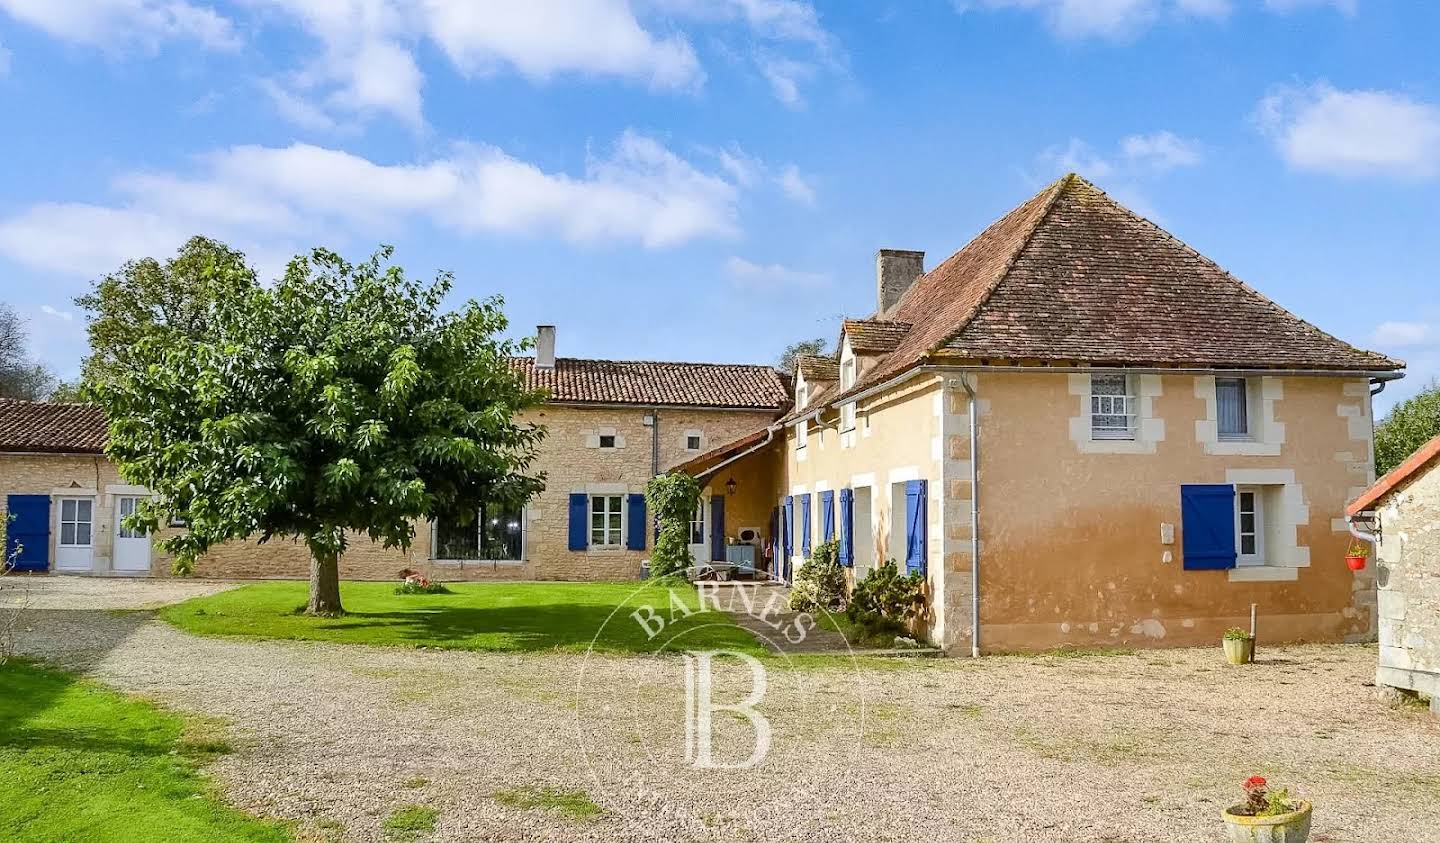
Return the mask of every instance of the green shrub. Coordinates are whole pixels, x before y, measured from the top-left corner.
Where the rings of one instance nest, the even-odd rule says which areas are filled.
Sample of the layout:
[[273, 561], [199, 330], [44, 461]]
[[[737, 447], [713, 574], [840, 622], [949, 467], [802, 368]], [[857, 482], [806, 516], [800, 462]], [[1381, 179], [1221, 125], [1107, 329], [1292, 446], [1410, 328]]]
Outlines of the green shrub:
[[833, 540], [816, 546], [811, 555], [796, 571], [789, 598], [789, 609], [802, 612], [830, 611], [840, 608], [845, 599], [846, 581], [843, 567], [838, 562], [838, 542]]
[[874, 568], [854, 587], [846, 613], [848, 619], [860, 629], [867, 640], [891, 639], [908, 631], [906, 624], [920, 615], [925, 605], [924, 590], [925, 576], [918, 572], [906, 575], [900, 574], [897, 563], [892, 559]]
[[1440, 435], [1440, 380], [1433, 380], [1414, 396], [1394, 406], [1374, 428], [1374, 454], [1377, 473], [1383, 474], [1392, 470], [1434, 436]]
[[690, 523], [699, 506], [701, 491], [698, 481], [688, 474], [677, 472], [653, 477], [647, 484], [645, 494], [648, 511], [659, 521], [659, 533], [651, 553], [650, 572], [652, 577], [683, 575], [693, 561], [689, 547]]

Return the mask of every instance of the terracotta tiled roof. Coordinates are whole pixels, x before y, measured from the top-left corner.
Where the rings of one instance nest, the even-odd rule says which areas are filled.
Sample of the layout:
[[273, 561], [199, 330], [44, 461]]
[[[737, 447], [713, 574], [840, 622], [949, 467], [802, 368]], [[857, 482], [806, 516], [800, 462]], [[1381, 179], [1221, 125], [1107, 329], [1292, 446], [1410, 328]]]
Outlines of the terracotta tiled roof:
[[939, 352], [970, 359], [1029, 359], [1109, 365], [1185, 365], [1210, 368], [1301, 368], [1334, 371], [1388, 371], [1404, 367], [1399, 361], [1349, 345], [1293, 315], [1149, 221], [1128, 210], [1087, 181], [1071, 173], [989, 226], [965, 247], [919, 278], [899, 302], [891, 319], [913, 325], [888, 356], [867, 372], [857, 390], [885, 380]]
[[839, 381], [839, 367], [838, 360], [831, 356], [804, 355], [797, 360], [797, 367], [799, 371], [809, 383], [824, 381]]
[[885, 353], [894, 351], [912, 327], [909, 323], [880, 320], [847, 320], [843, 322], [843, 333], [848, 337], [852, 350], [858, 353]]
[[0, 398], [0, 452], [91, 453], [102, 453], [107, 440], [107, 431], [103, 415], [97, 406], [85, 404], [32, 402]]
[[621, 361], [558, 358], [553, 369], [537, 368], [533, 358], [515, 358], [511, 363], [524, 374], [529, 387], [548, 390], [552, 401], [582, 403], [686, 406], [728, 408], [755, 408], [778, 411], [789, 403], [789, 390], [779, 372], [769, 366], [729, 364]]
[[1407, 482], [1415, 475], [1440, 456], [1440, 436], [1436, 436], [1423, 445], [1413, 454], [1392, 470], [1378, 480], [1358, 498], [1346, 507], [1346, 515], [1354, 515], [1371, 508], [1384, 497], [1397, 488]]

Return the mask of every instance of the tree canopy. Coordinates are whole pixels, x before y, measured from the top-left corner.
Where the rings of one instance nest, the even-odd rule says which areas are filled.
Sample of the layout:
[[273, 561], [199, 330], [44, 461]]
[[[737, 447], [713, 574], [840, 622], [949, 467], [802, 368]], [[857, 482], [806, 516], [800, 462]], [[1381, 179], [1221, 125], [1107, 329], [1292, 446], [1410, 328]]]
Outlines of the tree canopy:
[[75, 299], [75, 304], [88, 312], [89, 354], [82, 365], [82, 386], [92, 386], [110, 376], [143, 363], [135, 357], [141, 339], [153, 335], [176, 335], [178, 339], [201, 340], [207, 333], [217, 308], [219, 291], [237, 283], [253, 288], [256, 276], [241, 253], [213, 239], [196, 236], [182, 246], [176, 256], [162, 263], [150, 257], [126, 263], [120, 270], [94, 282], [89, 292]]
[[1440, 378], [1432, 381], [1416, 395], [1394, 406], [1377, 425], [1374, 438], [1376, 469], [1382, 475], [1398, 466], [1407, 457], [1432, 438], [1440, 434]]
[[28, 333], [23, 319], [8, 304], [0, 303], [0, 398], [11, 398], [27, 400], [40, 400], [48, 394], [54, 383], [54, 378], [44, 366], [30, 358], [28, 352]]
[[[388, 547], [408, 547], [416, 518], [453, 518], [463, 523], [474, 518], [482, 500], [521, 504], [543, 487], [543, 475], [529, 472], [544, 430], [515, 423], [517, 415], [544, 397], [528, 388], [509, 360], [528, 343], [499, 339], [507, 327], [499, 298], [467, 302], [454, 313], [441, 310], [453, 278], [444, 273], [431, 285], [408, 280], [385, 247], [364, 263], [352, 264], [324, 248], [294, 259], [275, 287], [261, 286], [236, 253], [210, 242], [191, 241], [174, 262], [132, 264], [94, 295], [92, 326], [106, 326], [106, 338], [91, 359], [89, 387], [106, 410], [110, 436], [108, 453], [127, 482], [145, 485], [156, 495], [132, 518], [132, 525], [154, 530], [162, 516], [184, 518], [188, 529], [164, 543], [182, 572], [214, 544], [245, 538], [291, 537], [303, 541], [312, 555], [310, 612], [339, 613], [338, 560], [355, 532]], [[164, 289], [175, 289], [177, 298], [160, 308]]]
[[778, 358], [776, 368], [787, 375], [794, 375], [800, 357], [824, 354], [828, 344], [823, 337], [795, 342], [787, 346]]

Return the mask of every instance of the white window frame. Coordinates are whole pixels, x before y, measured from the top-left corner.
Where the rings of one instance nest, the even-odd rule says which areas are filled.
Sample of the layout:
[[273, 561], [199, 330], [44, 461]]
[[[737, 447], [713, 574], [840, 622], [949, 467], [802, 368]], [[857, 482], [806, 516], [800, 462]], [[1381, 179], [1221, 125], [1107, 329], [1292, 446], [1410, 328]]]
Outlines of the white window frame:
[[797, 437], [796, 450], [802, 450], [806, 448], [808, 443], [809, 423], [807, 418], [799, 421], [796, 426], [796, 433]]
[[[689, 523], [689, 545], [696, 545], [705, 544], [706, 533], [705, 531], [707, 500], [703, 497], [697, 501], [696, 511]], [[694, 540], [697, 534], [701, 536], [699, 540]]]
[[698, 433], [687, 433], [685, 436], [685, 449], [692, 452], [699, 451], [703, 449], [703, 435]]
[[[840, 380], [840, 392], [845, 392], [852, 388], [856, 382], [857, 362], [853, 355], [843, 356], [841, 363]], [[841, 415], [840, 432], [845, 433], [854, 430], [856, 426], [856, 404], [853, 400], [841, 406]]]
[[[1134, 378], [1123, 372], [1090, 373], [1089, 405], [1087, 409], [1090, 423], [1092, 441], [1136, 440], [1139, 400], [1136, 392]], [[1096, 393], [1097, 378], [1124, 381], [1123, 394], [1117, 395], [1112, 392]], [[1108, 426], [1103, 427], [1096, 424], [1097, 417], [1121, 417], [1126, 420], [1123, 428]]]
[[[1255, 397], [1252, 387], [1252, 379], [1243, 377], [1215, 376], [1216, 428], [1217, 442], [1255, 442], [1255, 415], [1254, 411]], [[1221, 430], [1220, 426], [1225, 415], [1221, 400], [1221, 383], [1228, 382], [1239, 382], [1241, 395], [1244, 402], [1244, 431], [1227, 433]]]
[[[605, 550], [623, 549], [625, 541], [626, 529], [625, 494], [592, 493], [587, 495], [587, 537], [590, 549]], [[598, 499], [606, 502], [600, 513], [604, 519], [600, 528], [601, 542], [596, 543], [595, 506]], [[617, 511], [619, 515], [619, 527], [610, 527], [611, 518]], [[609, 508], [612, 501], [615, 505], [615, 511]]]
[[[57, 539], [57, 546], [75, 548], [93, 548], [95, 544], [95, 502], [93, 498], [85, 497], [66, 497], [60, 499]], [[78, 542], [80, 524], [85, 524], [88, 529], [88, 542]], [[73, 502], [73, 517], [67, 520], [64, 513], [65, 505]], [[89, 507], [89, 517], [83, 520], [79, 518], [82, 503]], [[65, 526], [71, 527], [71, 542], [64, 541]]]
[[[1235, 490], [1235, 515], [1234, 520], [1237, 566], [1262, 566], [1266, 564], [1265, 547], [1266, 520], [1264, 487], [1249, 485], [1236, 485]], [[1243, 504], [1245, 496], [1249, 496], [1251, 501], [1252, 528], [1249, 532], [1242, 529], [1242, 516], [1248, 513]], [[1253, 552], [1243, 553], [1243, 540], [1246, 535], [1253, 537]]]

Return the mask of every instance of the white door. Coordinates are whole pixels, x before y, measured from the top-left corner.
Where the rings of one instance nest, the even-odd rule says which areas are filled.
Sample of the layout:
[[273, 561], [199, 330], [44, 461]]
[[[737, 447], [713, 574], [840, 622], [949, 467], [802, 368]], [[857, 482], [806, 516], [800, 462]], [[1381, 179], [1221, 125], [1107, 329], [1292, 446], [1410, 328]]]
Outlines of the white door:
[[62, 497], [57, 500], [57, 532], [56, 567], [57, 571], [78, 572], [88, 572], [93, 569], [94, 511], [94, 499], [90, 497]]
[[695, 564], [701, 564], [710, 562], [709, 532], [706, 518], [707, 502], [706, 498], [701, 498], [697, 506], [697, 510], [690, 523], [690, 539], [689, 549]]
[[126, 529], [123, 525], [123, 519], [133, 513], [140, 498], [133, 496], [116, 496], [115, 529], [113, 556], [113, 569], [117, 572], [146, 573], [150, 572], [150, 537], [148, 533]]

